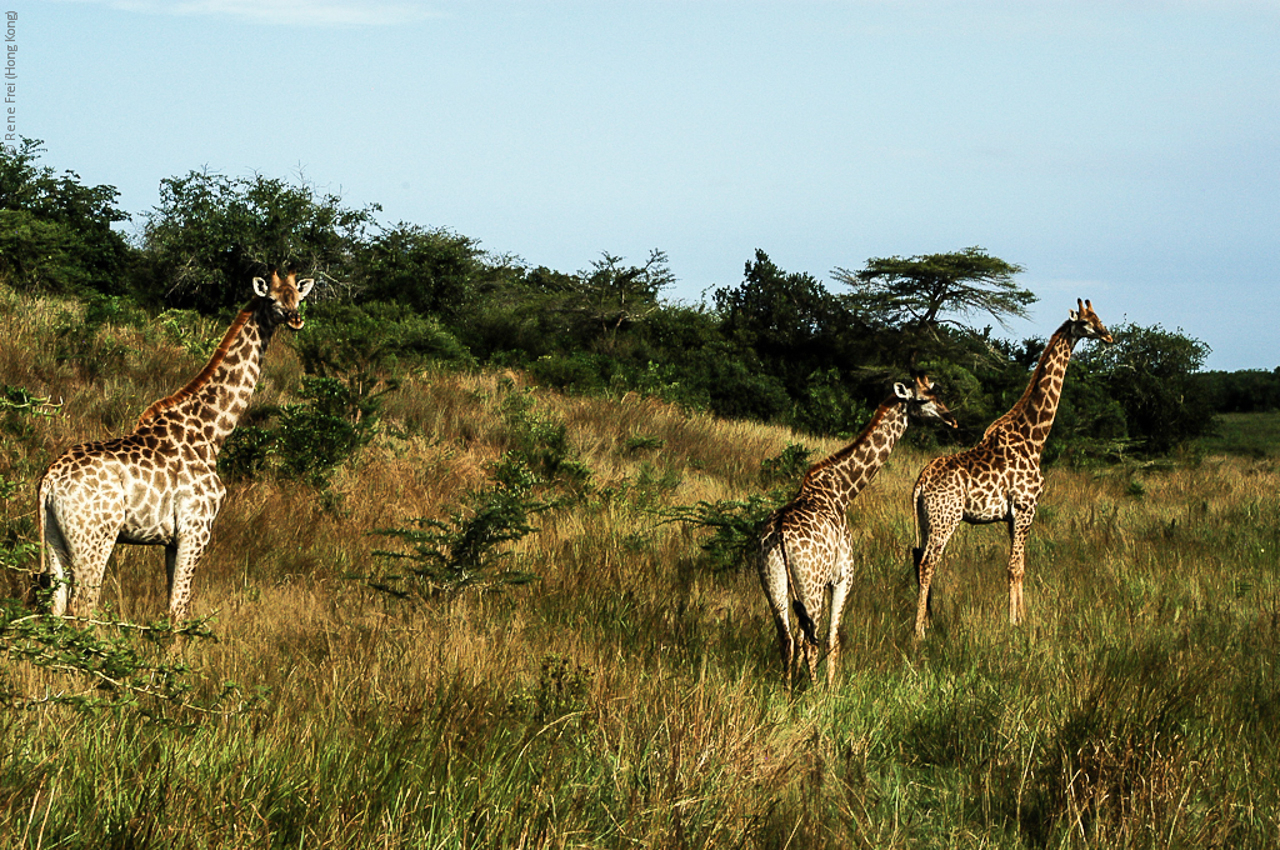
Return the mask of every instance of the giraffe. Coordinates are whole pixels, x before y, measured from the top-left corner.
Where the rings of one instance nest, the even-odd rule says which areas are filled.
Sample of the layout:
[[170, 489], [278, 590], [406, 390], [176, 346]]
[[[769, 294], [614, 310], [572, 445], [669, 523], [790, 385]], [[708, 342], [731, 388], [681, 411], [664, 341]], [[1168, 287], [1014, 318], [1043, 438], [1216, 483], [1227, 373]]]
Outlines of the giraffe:
[[1110, 343], [1114, 341], [1088, 301], [1078, 301], [1078, 310], [1069, 310], [1069, 318], [1050, 338], [1025, 391], [1012, 408], [987, 428], [981, 441], [973, 448], [932, 460], [921, 472], [911, 496], [917, 527], [917, 544], [913, 552], [919, 586], [914, 637], [922, 639], [930, 616], [930, 586], [947, 544], [961, 521], [973, 524], [1006, 522], [1011, 542], [1008, 568], [1010, 624], [1017, 625], [1025, 613], [1022, 585], [1025, 568], [1025, 543], [1044, 483], [1039, 460], [1054, 420], [1073, 346], [1085, 338]]
[[[912, 418], [941, 421], [955, 427], [955, 419], [933, 392], [933, 383], [923, 376], [917, 376], [912, 387], [896, 382], [891, 395], [878, 407], [865, 429], [851, 444], [811, 467], [804, 477], [797, 497], [773, 513], [762, 525], [757, 567], [775, 621], [784, 670], [789, 688], [794, 680], [794, 667], [804, 659], [812, 682], [817, 682], [818, 642], [814, 617], [820, 617], [828, 589], [831, 595], [826, 642], [828, 687], [833, 683], [838, 652], [838, 632], [842, 611], [853, 577], [853, 546], [846, 515], [849, 504], [879, 472]], [[792, 606], [803, 634], [798, 653], [788, 614]]]
[[165, 546], [170, 619], [176, 623], [187, 618], [195, 565], [206, 547], [226, 490], [216, 472], [217, 453], [248, 405], [260, 374], [262, 357], [276, 328], [283, 324], [296, 331], [304, 326], [299, 307], [314, 283], [289, 272], [284, 280], [273, 270], [270, 281], [253, 278], [254, 297], [236, 317], [208, 362], [192, 380], [173, 394], [148, 406], [132, 432], [115, 439], [81, 444], [68, 449], [45, 470], [37, 485], [38, 520], [42, 554], [40, 571], [52, 587], [51, 614], [64, 615], [88, 616], [96, 606], [108, 558], [116, 543]]

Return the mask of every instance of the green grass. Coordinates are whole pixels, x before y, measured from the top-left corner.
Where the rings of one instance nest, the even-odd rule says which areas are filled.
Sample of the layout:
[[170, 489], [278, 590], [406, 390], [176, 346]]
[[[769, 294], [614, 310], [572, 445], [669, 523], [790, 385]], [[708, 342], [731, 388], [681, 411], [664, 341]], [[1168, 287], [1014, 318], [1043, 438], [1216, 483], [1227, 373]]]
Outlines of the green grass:
[[[546, 422], [565, 422], [569, 450], [593, 475], [587, 496], [536, 517], [536, 530], [513, 546], [509, 565], [539, 577], [532, 585], [428, 600], [394, 600], [351, 577], [377, 572], [385, 540], [366, 532], [447, 514], [512, 444], [509, 375], [439, 372], [408, 377], [384, 410], [390, 429], [335, 475], [327, 496], [286, 480], [234, 482], [196, 579], [198, 613], [209, 616], [218, 640], [139, 650], [188, 662], [194, 704], [220, 693], [228, 680], [256, 699], [214, 713], [153, 701], [140, 710], [0, 705], [0, 848], [406, 847], [937, 848], [984, 847], [1276, 847], [1280, 838], [1280, 468], [1265, 458], [1209, 456], [1190, 466], [1050, 471], [1028, 552], [1027, 621], [1017, 630], [1006, 626], [1005, 533], [998, 527], [961, 529], [938, 576], [935, 623], [923, 645], [914, 644], [908, 492], [927, 456], [902, 446], [850, 511], [858, 557], [836, 687], [785, 689], [763, 594], [753, 573], [714, 570], [700, 550], [701, 533], [661, 521], [662, 509], [761, 493], [760, 465], [798, 439], [785, 431], [694, 416], [653, 400], [568, 398], [531, 390], [531, 411]], [[0, 358], [0, 382], [57, 398], [91, 399], [95, 381], [42, 355], [46, 305], [0, 301], [0, 339], [24, 339], [36, 356]], [[130, 413], [85, 403], [50, 417], [6, 421], [0, 477], [29, 482], [59, 449]], [[138, 621], [164, 614], [163, 567], [158, 551], [119, 547], [103, 595], [113, 610]], [[95, 683], [0, 660], [0, 692], [30, 699]], [[132, 337], [133, 349], [112, 384], [113, 396], [145, 407], [154, 352]], [[279, 342], [269, 354], [263, 400], [287, 404], [299, 364]], [[30, 488], [0, 504], [3, 533], [31, 537]], [[195, 355], [175, 366], [180, 377], [200, 365]], [[839, 447], [816, 442], [815, 458]]]
[[1220, 414], [1216, 419], [1216, 434], [1200, 441], [1201, 446], [1208, 452], [1238, 455], [1250, 457], [1268, 458], [1280, 455], [1280, 412], [1262, 413], [1238, 413]]

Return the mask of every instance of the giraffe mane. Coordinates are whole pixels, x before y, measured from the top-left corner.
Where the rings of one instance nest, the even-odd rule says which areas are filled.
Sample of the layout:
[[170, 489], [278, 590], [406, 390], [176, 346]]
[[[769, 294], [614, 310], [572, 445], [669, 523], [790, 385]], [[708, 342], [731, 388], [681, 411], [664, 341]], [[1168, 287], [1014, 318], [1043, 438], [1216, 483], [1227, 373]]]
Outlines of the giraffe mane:
[[985, 439], [1001, 426], [1017, 416], [1026, 408], [1040, 381], [1047, 366], [1050, 354], [1056, 341], [1064, 337], [1070, 325], [1069, 321], [1061, 326], [1050, 338], [1041, 355], [1024, 391], [1016, 403], [1004, 414], [991, 423], [985, 431], [983, 437]]
[[812, 478], [827, 468], [840, 462], [863, 443], [876, 428], [887, 413], [889, 409], [897, 404], [899, 400], [896, 396], [892, 396], [877, 408], [872, 418], [856, 438], [844, 448], [812, 466], [805, 474], [802, 483], [802, 489], [810, 484]]
[[170, 395], [155, 402], [146, 409], [139, 419], [135, 429], [140, 428], [166, 411], [175, 407], [191, 397], [205, 385], [223, 361], [232, 344], [243, 328], [254, 314], [254, 308], [252, 304], [240, 312], [229, 328], [213, 354], [200, 372], [182, 388]]

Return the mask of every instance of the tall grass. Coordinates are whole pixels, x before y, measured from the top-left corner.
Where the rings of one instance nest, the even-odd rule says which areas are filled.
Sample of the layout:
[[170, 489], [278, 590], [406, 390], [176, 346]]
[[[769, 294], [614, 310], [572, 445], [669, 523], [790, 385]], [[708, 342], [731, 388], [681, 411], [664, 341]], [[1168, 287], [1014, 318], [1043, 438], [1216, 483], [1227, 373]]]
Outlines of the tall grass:
[[[520, 375], [425, 370], [385, 398], [383, 434], [332, 478], [326, 496], [298, 483], [264, 480], [234, 483], [196, 578], [196, 607], [219, 637], [181, 648], [198, 691], [214, 695], [232, 680], [245, 700], [212, 714], [158, 703], [151, 720], [132, 710], [0, 709], [0, 847], [1020, 847], [1275, 846], [1280, 843], [1280, 568], [1280, 468], [1269, 459], [1211, 457], [1165, 468], [1052, 469], [1028, 553], [1027, 622], [1016, 630], [1005, 625], [1007, 537], [999, 527], [962, 529], [939, 574], [935, 627], [921, 646], [912, 641], [911, 522], [905, 496], [927, 457], [903, 446], [849, 512], [859, 553], [837, 687], [785, 691], [766, 606], [755, 575], [710, 569], [694, 529], [660, 522], [663, 507], [747, 496], [762, 489], [760, 462], [804, 441], [820, 456], [838, 447], [773, 428], [714, 420], [645, 398], [566, 398], [522, 386]], [[445, 516], [514, 443], [506, 399], [529, 390], [536, 415], [564, 423], [575, 458], [593, 472], [587, 495], [535, 518], [536, 530], [512, 546], [512, 564], [540, 577], [533, 585], [431, 600], [397, 600], [366, 585], [387, 541], [367, 532]], [[68, 305], [0, 293], [0, 381], [66, 401], [57, 417], [5, 421], [0, 476], [29, 481], [67, 444], [108, 433], [200, 368], [199, 355], [143, 328], [107, 327], [131, 349], [110, 375], [56, 360], [55, 324]], [[160, 551], [119, 546], [109, 570], [104, 604], [118, 616], [144, 621], [166, 610]], [[302, 369], [285, 340], [274, 342], [256, 404], [288, 402]], [[83, 684], [8, 660], [0, 684], [28, 697]], [[31, 537], [31, 489], [0, 507], [4, 533]]]

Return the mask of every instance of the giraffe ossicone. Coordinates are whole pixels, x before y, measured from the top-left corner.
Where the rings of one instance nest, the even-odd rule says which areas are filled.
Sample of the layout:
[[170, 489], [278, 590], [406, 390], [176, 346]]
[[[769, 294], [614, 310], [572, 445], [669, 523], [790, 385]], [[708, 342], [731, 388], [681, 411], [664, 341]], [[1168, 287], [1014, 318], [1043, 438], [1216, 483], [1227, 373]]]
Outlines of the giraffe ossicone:
[[51, 463], [37, 483], [37, 508], [41, 547], [41, 573], [52, 588], [51, 614], [88, 616], [97, 605], [107, 562], [116, 542], [165, 547], [169, 613], [174, 622], [188, 618], [194, 568], [210, 541], [211, 530], [226, 492], [215, 470], [218, 452], [246, 409], [261, 372], [262, 357], [277, 326], [302, 329], [301, 302], [311, 290], [313, 279], [298, 281], [292, 272], [282, 278], [273, 270], [270, 280], [253, 278], [254, 299], [239, 313], [203, 369], [178, 391], [148, 406], [132, 432], [117, 438], [73, 446]]
[[[761, 527], [757, 568], [776, 626], [782, 663], [789, 687], [793, 683], [795, 665], [804, 662], [812, 682], [816, 683], [819, 652], [816, 620], [821, 617], [826, 595], [831, 594], [825, 643], [827, 684], [834, 683], [842, 611], [853, 580], [853, 545], [846, 514], [850, 502], [864, 489], [882, 468], [911, 419], [943, 422], [955, 428], [955, 419], [934, 393], [934, 386], [925, 376], [917, 376], [911, 385], [895, 383], [892, 394], [878, 407], [865, 429], [852, 443], [811, 467], [804, 477], [797, 497], [771, 514]], [[794, 611], [803, 636], [798, 636], [792, 627], [790, 614]]]
[[918, 532], [914, 556], [918, 583], [915, 638], [922, 639], [931, 615], [931, 583], [949, 540], [961, 522], [972, 524], [1007, 523], [1010, 539], [1008, 570], [1010, 624], [1018, 625], [1025, 614], [1022, 584], [1025, 571], [1025, 544], [1042, 491], [1041, 454], [1052, 427], [1073, 348], [1078, 341], [1095, 340], [1107, 343], [1114, 341], [1088, 301], [1078, 301], [1078, 309], [1069, 311], [1069, 319], [1051, 336], [1022, 396], [1014, 406], [987, 428], [981, 441], [975, 447], [930, 461], [920, 473], [911, 498]]

